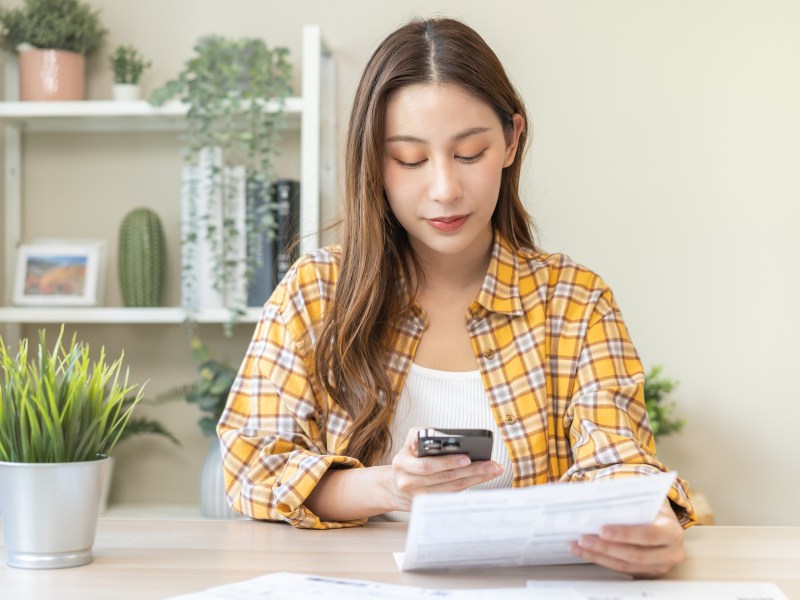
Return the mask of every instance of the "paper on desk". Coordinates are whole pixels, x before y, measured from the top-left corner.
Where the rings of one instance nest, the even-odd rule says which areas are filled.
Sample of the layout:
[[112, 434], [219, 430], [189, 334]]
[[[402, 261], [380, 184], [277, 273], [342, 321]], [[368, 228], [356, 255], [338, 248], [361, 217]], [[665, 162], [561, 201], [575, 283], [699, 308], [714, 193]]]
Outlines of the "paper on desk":
[[569, 552], [570, 543], [584, 534], [598, 533], [602, 526], [609, 524], [637, 524], [653, 522], [677, 474], [671, 473], [583, 483], [558, 483], [525, 488], [473, 491], [466, 493], [418, 495], [413, 500], [402, 570], [456, 568], [479, 566], [506, 566], [560, 564], [583, 562]]
[[644, 598], [651, 600], [789, 600], [775, 584], [769, 583], [689, 581], [642, 581], [644, 580], [615, 582], [601, 581], [581, 581], [554, 580], [550, 581], [528, 581], [528, 588], [538, 591], [556, 590], [559, 594], [566, 588], [573, 590], [584, 600], [592, 600], [600, 598], [604, 600], [640, 600]]
[[173, 598], [170, 600], [251, 600], [255, 598], [262, 600], [331, 600], [353, 600], [370, 599], [399, 600], [425, 598], [452, 600], [495, 600], [499, 597], [509, 600], [582, 600], [583, 597], [570, 590], [550, 588], [540, 591], [522, 588], [451, 590], [432, 589], [408, 586], [385, 584], [369, 581], [333, 578], [291, 573], [276, 573]]

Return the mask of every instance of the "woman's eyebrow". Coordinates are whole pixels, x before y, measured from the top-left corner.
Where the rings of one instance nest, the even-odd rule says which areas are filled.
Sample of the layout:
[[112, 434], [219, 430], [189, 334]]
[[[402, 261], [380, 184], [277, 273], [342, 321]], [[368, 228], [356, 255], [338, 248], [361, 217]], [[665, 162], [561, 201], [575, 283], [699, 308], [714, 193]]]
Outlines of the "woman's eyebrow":
[[[489, 131], [490, 131], [490, 127], [474, 127], [465, 130], [453, 136], [451, 141], [458, 141], [471, 136]], [[428, 143], [428, 140], [414, 136], [408, 135], [395, 135], [387, 138], [386, 142], [401, 142], [424, 143]]]

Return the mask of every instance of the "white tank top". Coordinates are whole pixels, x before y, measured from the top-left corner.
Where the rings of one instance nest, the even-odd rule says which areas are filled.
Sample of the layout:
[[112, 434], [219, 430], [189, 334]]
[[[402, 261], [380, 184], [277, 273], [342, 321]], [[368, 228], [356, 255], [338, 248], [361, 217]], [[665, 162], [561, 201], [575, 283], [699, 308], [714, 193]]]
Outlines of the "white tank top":
[[[379, 464], [390, 464], [393, 457], [400, 451], [411, 427], [456, 428], [478, 428], [492, 431], [494, 440], [491, 459], [504, 467], [504, 472], [493, 480], [474, 486], [469, 490], [504, 488], [511, 487], [513, 479], [510, 456], [494, 419], [482, 381], [480, 371], [457, 372], [434, 370], [412, 363], [399, 398], [390, 429], [392, 441], [392, 448]], [[407, 520], [408, 512], [392, 512], [385, 515], [387, 520]]]

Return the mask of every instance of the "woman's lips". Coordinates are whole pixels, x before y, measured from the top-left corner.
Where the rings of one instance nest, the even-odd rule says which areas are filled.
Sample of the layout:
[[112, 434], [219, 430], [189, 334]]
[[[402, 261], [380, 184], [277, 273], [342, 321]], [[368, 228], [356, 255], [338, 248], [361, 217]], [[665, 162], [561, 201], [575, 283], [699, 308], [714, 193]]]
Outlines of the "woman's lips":
[[458, 216], [428, 219], [428, 222], [439, 231], [448, 232], [454, 231], [461, 227], [466, 220], [468, 215]]

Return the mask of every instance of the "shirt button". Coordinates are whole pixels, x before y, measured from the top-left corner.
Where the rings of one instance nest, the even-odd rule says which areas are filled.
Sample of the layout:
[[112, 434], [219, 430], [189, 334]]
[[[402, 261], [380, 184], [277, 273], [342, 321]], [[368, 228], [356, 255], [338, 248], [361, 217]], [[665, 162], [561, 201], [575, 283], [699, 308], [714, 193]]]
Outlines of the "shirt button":
[[495, 350], [490, 349], [483, 352], [483, 357], [490, 360], [494, 358], [495, 354]]
[[508, 414], [504, 416], [504, 420], [505, 422], [510, 424], [515, 422], [516, 421], [516, 417], [512, 414]]

